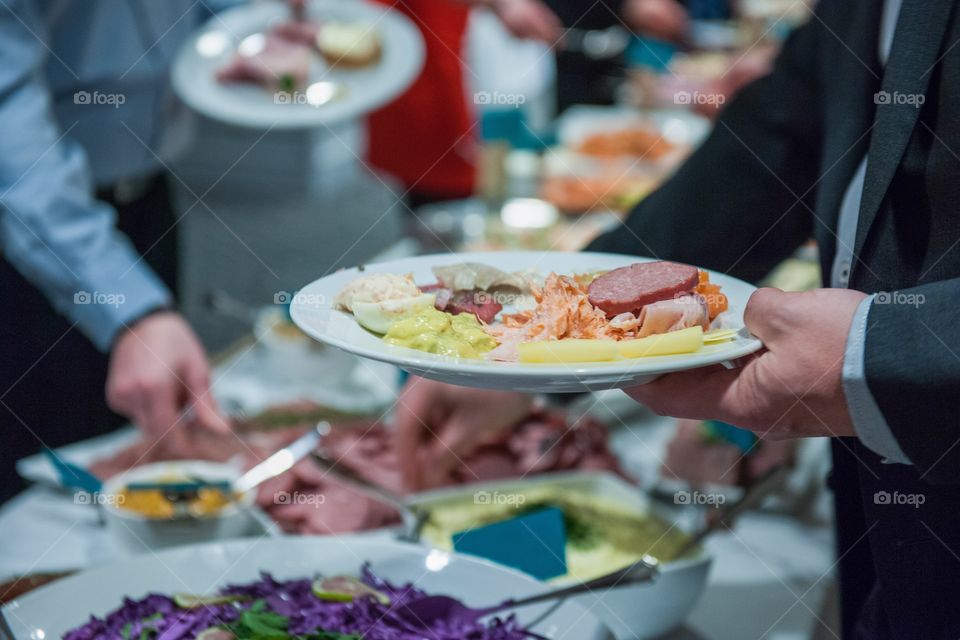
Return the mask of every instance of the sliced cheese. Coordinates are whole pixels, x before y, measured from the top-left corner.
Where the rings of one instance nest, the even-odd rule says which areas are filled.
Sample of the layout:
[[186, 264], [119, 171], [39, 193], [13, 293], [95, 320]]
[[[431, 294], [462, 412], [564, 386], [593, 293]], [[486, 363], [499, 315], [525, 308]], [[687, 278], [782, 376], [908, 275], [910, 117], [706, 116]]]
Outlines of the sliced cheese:
[[693, 353], [700, 349], [704, 343], [704, 331], [698, 326], [660, 334], [653, 335], [642, 338], [622, 341], [617, 343], [619, 355], [625, 358], [632, 358]]

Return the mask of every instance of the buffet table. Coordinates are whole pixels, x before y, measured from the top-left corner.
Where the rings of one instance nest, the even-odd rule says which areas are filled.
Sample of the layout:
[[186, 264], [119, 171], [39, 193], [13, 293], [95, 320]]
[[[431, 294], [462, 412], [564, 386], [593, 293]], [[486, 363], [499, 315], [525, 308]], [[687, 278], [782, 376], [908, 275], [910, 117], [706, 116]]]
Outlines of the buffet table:
[[[716, 535], [705, 543], [715, 557], [707, 587], [684, 627], [666, 636], [671, 640], [744, 640], [749, 639], [796, 640], [834, 636], [824, 624], [822, 612], [832, 584], [834, 560], [832, 528], [826, 521], [823, 495], [815, 525], [779, 512], [750, 512], [739, 518], [732, 532]], [[279, 344], [260, 327], [253, 328], [257, 339], [243, 338], [214, 359], [213, 392], [227, 413], [252, 415], [272, 405], [304, 399], [354, 412], [372, 411], [390, 404], [400, 382], [397, 370], [389, 365], [363, 360], [329, 347]], [[0, 528], [4, 538], [0, 550], [0, 580], [22, 575], [75, 571], [116, 561], [130, 553], [110, 537], [96, 508], [44, 483], [56, 484], [41, 470], [30, 475], [40, 482], [0, 507]], [[648, 487], [656, 480], [674, 422], [647, 411], [616, 390], [583, 397], [576, 405], [596, 416], [610, 427], [610, 444], [626, 472]], [[84, 464], [130, 443], [131, 430], [70, 446], [65, 459]], [[418, 245], [407, 238], [370, 261], [381, 261], [417, 253]], [[809, 449], [808, 474], [821, 475], [825, 449]], [[266, 537], [282, 535], [264, 514], [251, 535]], [[381, 529], [359, 535], [393, 537], [395, 532]]]
[[[684, 627], [667, 636], [672, 639], [737, 640], [762, 637], [783, 640], [810, 638], [821, 614], [825, 594], [832, 580], [833, 554], [830, 527], [806, 525], [789, 516], [766, 513], [749, 513], [739, 520], [733, 532], [716, 536], [706, 542], [715, 559], [706, 591]], [[0, 577], [82, 569], [115, 561], [127, 553], [107, 533], [96, 509], [86, 504], [78, 504], [71, 495], [43, 486], [34, 486], [0, 508], [0, 529], [5, 543], [0, 546]], [[655, 457], [669, 424], [642, 411], [639, 416], [614, 428], [612, 443], [628, 468], [644, 465], [644, 458]], [[362, 535], [390, 537], [393, 532], [380, 530]], [[279, 535], [266, 526], [260, 536]], [[612, 408], [613, 402], [603, 402]]]

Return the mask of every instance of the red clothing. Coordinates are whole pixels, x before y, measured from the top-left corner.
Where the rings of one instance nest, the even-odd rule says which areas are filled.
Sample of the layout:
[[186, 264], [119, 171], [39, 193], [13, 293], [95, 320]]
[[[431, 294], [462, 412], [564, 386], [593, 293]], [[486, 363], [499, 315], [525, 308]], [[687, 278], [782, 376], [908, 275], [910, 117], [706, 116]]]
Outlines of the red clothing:
[[467, 4], [458, 0], [402, 0], [395, 5], [387, 0], [378, 0], [411, 18], [420, 30], [425, 40], [426, 54], [424, 69], [408, 90], [397, 99], [368, 117], [369, 141], [368, 159], [374, 166], [395, 176], [414, 193], [450, 198], [465, 197], [474, 192], [476, 143], [479, 134], [479, 125], [468, 106], [464, 84], [463, 47], [470, 8]]

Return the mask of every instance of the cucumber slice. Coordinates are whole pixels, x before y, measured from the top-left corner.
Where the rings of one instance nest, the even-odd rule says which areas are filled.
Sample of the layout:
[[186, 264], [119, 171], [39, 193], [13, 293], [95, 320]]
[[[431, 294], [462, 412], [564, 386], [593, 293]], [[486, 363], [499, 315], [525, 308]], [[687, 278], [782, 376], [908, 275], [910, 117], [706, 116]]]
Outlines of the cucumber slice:
[[341, 602], [350, 602], [356, 598], [368, 595], [373, 597], [382, 604], [387, 606], [390, 602], [390, 598], [385, 594], [373, 588], [352, 576], [335, 576], [316, 580], [311, 587], [315, 596], [323, 600]]
[[182, 608], [195, 608], [205, 606], [223, 604], [238, 601], [244, 599], [244, 596], [238, 595], [223, 595], [201, 596], [185, 593], [175, 593], [172, 597], [175, 604]]

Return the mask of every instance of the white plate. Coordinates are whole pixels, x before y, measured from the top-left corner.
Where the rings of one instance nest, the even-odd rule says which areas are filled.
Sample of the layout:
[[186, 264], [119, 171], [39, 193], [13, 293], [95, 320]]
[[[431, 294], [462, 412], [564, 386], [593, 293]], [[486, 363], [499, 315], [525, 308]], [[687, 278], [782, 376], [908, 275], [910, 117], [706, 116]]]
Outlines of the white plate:
[[[86, 622], [91, 614], [101, 616], [121, 605], [124, 597], [141, 598], [150, 592], [169, 594], [176, 592], [209, 593], [226, 584], [255, 581], [262, 569], [281, 579], [301, 578], [315, 574], [356, 574], [367, 560], [377, 575], [394, 582], [411, 582], [430, 593], [452, 595], [474, 606], [494, 604], [508, 598], [538, 593], [546, 587], [521, 573], [472, 557], [428, 550], [424, 547], [389, 541], [363, 539], [352, 536], [247, 540], [188, 546], [139, 557], [66, 578], [17, 599], [1, 609], [17, 640], [59, 639], [64, 633]], [[579, 605], [565, 602], [531, 628], [545, 637], [573, 640], [599, 640], [609, 638], [609, 631]], [[517, 613], [522, 623], [530, 624], [554, 606], [550, 603], [520, 608]]]
[[[731, 342], [705, 346], [695, 354], [641, 358], [603, 363], [585, 363], [566, 365], [550, 365], [498, 362], [442, 356], [386, 344], [377, 336], [363, 329], [351, 314], [333, 309], [333, 299], [343, 287], [361, 274], [356, 267], [335, 273], [315, 281], [300, 290], [293, 300], [290, 308], [292, 319], [307, 334], [321, 341], [363, 357], [390, 363], [417, 375], [463, 386], [505, 389], [529, 392], [575, 392], [629, 387], [648, 382], [661, 374], [729, 362], [759, 350], [763, 344], [742, 330]], [[428, 255], [364, 266], [364, 273], [412, 274], [417, 284], [424, 285], [437, 282], [430, 267], [467, 262], [477, 262], [491, 265], [506, 271], [521, 271], [533, 269], [544, 274], [553, 271], [562, 275], [612, 269], [651, 259], [625, 255], [580, 252], [576, 253], [546, 252], [496, 252]], [[755, 287], [737, 279], [710, 271], [710, 281], [719, 284], [731, 303], [726, 320], [730, 326], [742, 326], [742, 312]]]
[[311, 66], [310, 83], [325, 81], [339, 84], [343, 93], [318, 107], [299, 99], [303, 92], [295, 93], [291, 103], [276, 103], [273, 91], [251, 84], [221, 83], [215, 78], [216, 71], [229, 63], [243, 38], [267, 31], [273, 24], [290, 19], [290, 10], [285, 3], [276, 2], [247, 4], [217, 14], [184, 44], [175, 59], [172, 71], [172, 82], [175, 90], [190, 107], [211, 118], [235, 125], [256, 128], [299, 128], [323, 125], [364, 114], [385, 104], [408, 87], [418, 75], [424, 63], [424, 45], [422, 36], [414, 24], [405, 16], [388, 8], [358, 0], [312, 0], [308, 5], [308, 14], [312, 19], [354, 21], [369, 24], [380, 36], [382, 52], [380, 60], [369, 67], [353, 70], [331, 68], [316, 54]]

